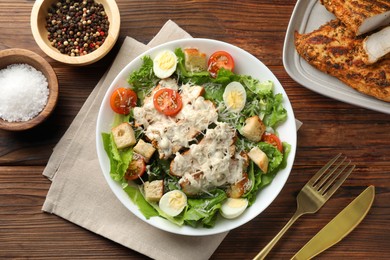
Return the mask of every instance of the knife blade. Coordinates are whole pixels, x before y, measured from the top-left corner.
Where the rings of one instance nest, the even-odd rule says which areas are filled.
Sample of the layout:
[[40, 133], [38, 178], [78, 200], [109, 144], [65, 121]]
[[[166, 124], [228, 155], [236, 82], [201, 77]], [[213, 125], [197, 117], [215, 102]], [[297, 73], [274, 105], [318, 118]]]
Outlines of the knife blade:
[[373, 202], [375, 195], [375, 187], [371, 185], [368, 187], [345, 208], [324, 227], [308, 242], [291, 258], [293, 260], [310, 259], [314, 257], [340, 241], [346, 236], [361, 222], [368, 212]]

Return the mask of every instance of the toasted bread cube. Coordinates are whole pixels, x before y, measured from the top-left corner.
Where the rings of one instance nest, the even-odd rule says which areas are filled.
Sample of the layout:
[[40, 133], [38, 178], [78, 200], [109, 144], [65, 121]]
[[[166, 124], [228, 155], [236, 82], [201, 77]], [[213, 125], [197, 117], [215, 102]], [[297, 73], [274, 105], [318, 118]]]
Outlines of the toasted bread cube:
[[249, 151], [248, 155], [251, 160], [265, 173], [267, 173], [268, 168], [269, 160], [266, 154], [256, 146]]
[[152, 144], [146, 142], [141, 139], [140, 139], [136, 145], [134, 146], [133, 151], [137, 153], [144, 157], [145, 162], [149, 162], [149, 161], [156, 150], [153, 146]]
[[199, 50], [195, 48], [186, 48], [185, 50], [184, 48], [185, 60], [185, 66], [186, 70], [190, 72], [194, 72], [207, 71], [207, 57], [205, 53], [199, 52]]
[[243, 173], [243, 175], [242, 179], [235, 183], [231, 185], [227, 191], [227, 193], [228, 197], [233, 198], [239, 198], [243, 196], [245, 192], [249, 190], [252, 184], [248, 177], [249, 176], [245, 173]]
[[161, 198], [163, 195], [164, 189], [164, 185], [163, 180], [155, 180], [151, 182], [148, 182], [148, 181], [144, 183], [144, 187], [145, 199], [150, 202], [158, 202]]
[[258, 142], [261, 140], [262, 136], [264, 133], [266, 128], [264, 124], [261, 119], [257, 116], [254, 116], [250, 117], [245, 120], [245, 124], [241, 129], [240, 133], [249, 140], [254, 142]]
[[129, 123], [125, 122], [113, 128], [112, 131], [114, 141], [118, 149], [120, 149], [132, 146], [136, 143], [136, 139], [132, 127]]

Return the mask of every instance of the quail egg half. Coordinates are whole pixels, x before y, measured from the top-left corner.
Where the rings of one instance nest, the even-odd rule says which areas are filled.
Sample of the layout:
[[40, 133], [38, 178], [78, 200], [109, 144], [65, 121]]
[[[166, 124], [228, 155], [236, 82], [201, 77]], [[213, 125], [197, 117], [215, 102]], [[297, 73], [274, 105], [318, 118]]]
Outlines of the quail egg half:
[[223, 99], [226, 106], [229, 111], [238, 113], [239, 112], [243, 109], [246, 103], [246, 93], [245, 89], [241, 83], [237, 82], [233, 82], [229, 83], [226, 87], [223, 94]]
[[153, 70], [155, 75], [159, 78], [164, 79], [169, 77], [175, 72], [177, 65], [177, 57], [173, 51], [168, 50], [164, 50], [164, 51], [158, 53], [153, 60]]
[[187, 197], [182, 191], [178, 190], [173, 190], [164, 194], [161, 198], [159, 202], [159, 206], [162, 211], [168, 215], [174, 217], [180, 214], [184, 209], [187, 205]]
[[225, 218], [227, 219], [231, 219], [236, 218], [242, 214], [248, 206], [248, 200], [244, 198], [228, 198], [222, 205], [220, 211], [221, 215]]

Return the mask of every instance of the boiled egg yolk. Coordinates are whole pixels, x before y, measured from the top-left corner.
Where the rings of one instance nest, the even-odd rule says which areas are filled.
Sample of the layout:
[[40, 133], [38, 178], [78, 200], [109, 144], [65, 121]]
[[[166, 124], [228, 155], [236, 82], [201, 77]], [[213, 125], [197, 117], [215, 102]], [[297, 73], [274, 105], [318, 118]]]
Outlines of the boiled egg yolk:
[[177, 58], [174, 52], [173, 52], [169, 50], [165, 50], [157, 54], [157, 55], [153, 60], [153, 69], [154, 73], [157, 77], [162, 79], [170, 77], [175, 71], [177, 66]]
[[243, 198], [228, 198], [222, 205], [220, 211], [222, 216], [227, 219], [231, 219], [235, 218], [239, 216], [244, 212], [248, 205], [248, 200]]
[[245, 89], [241, 83], [237, 82], [230, 82], [226, 87], [223, 94], [223, 99], [226, 106], [228, 110], [238, 113], [239, 112], [244, 108], [246, 101], [246, 93]]
[[164, 194], [161, 198], [159, 202], [159, 206], [162, 211], [168, 215], [174, 217], [180, 214], [187, 205], [187, 198], [185, 194], [181, 191], [179, 190], [173, 190]]

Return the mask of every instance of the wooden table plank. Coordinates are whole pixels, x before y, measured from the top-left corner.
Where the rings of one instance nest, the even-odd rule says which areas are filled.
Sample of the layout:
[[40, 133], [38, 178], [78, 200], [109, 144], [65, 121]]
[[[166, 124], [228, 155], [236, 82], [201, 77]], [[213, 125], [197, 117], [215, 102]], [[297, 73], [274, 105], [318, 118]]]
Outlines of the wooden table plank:
[[321, 165], [339, 151], [345, 154], [358, 166], [353, 174], [318, 214], [303, 217], [294, 224], [270, 254], [270, 259], [288, 259], [324, 225], [368, 185], [376, 185], [376, 197], [370, 213], [357, 228], [340, 243], [320, 255], [318, 259], [339, 258], [343, 257], [359, 259], [390, 259], [390, 252], [388, 227], [390, 223], [390, 126], [389, 115], [357, 107], [319, 95], [301, 86], [290, 78], [284, 69], [282, 61], [282, 50], [285, 33], [295, 1], [279, 0], [239, 1], [216, 0], [174, 1], [149, 1], [117, 0], [121, 15], [121, 33], [118, 42], [109, 55], [99, 62], [82, 68], [65, 66], [46, 57], [34, 41], [29, 25], [29, 17], [33, 1], [16, 0], [12, 1], [0, 0], [0, 49], [13, 48], [27, 48], [40, 54], [50, 62], [58, 76], [60, 86], [58, 106], [50, 118], [44, 124], [26, 132], [15, 133], [0, 131], [0, 259], [15, 258], [54, 259], [145, 259], [143, 255], [110, 241], [56, 216], [40, 211], [51, 182], [41, 175], [54, 147], [74, 118], [92, 90], [113, 60], [126, 36], [130, 36], [145, 44], [156, 34], [167, 19], [171, 19], [195, 37], [212, 38], [228, 42], [245, 49], [264, 62], [278, 78], [284, 87], [294, 108], [295, 116], [304, 123], [298, 134], [298, 149], [293, 169], [284, 189], [265, 212], [243, 226], [232, 231], [217, 249], [211, 259], [251, 259], [276, 234], [292, 215], [295, 209], [295, 197], [303, 185]]

